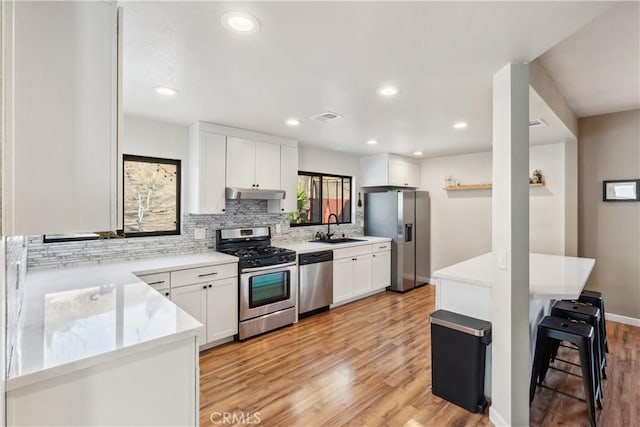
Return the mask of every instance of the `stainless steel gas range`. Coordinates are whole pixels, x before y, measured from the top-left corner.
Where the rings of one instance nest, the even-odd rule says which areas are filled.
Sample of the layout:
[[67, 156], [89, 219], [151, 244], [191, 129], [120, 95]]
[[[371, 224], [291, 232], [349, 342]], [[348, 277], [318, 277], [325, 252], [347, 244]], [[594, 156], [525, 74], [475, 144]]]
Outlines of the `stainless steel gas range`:
[[239, 257], [239, 330], [238, 339], [242, 340], [295, 322], [297, 278], [296, 255], [295, 251], [271, 246], [270, 227], [249, 227], [216, 230], [216, 249], [220, 252]]

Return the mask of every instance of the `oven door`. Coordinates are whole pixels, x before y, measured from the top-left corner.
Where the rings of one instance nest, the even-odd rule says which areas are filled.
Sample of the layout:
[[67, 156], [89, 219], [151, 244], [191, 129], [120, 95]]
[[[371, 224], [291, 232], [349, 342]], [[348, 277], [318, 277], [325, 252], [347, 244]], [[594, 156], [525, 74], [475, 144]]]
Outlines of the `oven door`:
[[265, 267], [248, 268], [241, 270], [239, 315], [240, 321], [246, 320], [295, 306], [297, 283], [297, 271], [296, 262], [291, 263]]

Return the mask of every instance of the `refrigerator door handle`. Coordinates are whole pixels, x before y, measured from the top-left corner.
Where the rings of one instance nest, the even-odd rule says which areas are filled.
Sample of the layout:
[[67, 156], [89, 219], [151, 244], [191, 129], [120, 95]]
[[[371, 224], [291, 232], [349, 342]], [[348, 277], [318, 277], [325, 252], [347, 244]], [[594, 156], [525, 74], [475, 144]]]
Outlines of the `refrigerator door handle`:
[[411, 242], [413, 239], [413, 224], [405, 224], [405, 242]]

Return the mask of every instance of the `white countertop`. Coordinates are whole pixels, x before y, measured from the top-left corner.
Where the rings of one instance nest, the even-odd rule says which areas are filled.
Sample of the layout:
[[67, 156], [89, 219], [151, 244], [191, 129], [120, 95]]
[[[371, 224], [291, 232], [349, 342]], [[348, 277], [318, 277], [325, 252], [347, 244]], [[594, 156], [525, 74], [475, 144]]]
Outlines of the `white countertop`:
[[338, 249], [371, 244], [379, 242], [386, 242], [391, 240], [390, 238], [369, 236], [355, 236], [354, 239], [360, 239], [361, 241], [341, 243], [336, 243], [306, 242], [284, 244], [276, 244], [278, 246], [293, 250], [299, 253], [304, 253], [327, 250]]
[[[530, 295], [534, 297], [561, 299], [577, 298], [584, 287], [595, 263], [595, 259], [530, 253]], [[485, 286], [492, 286], [495, 268], [492, 253], [488, 253], [483, 255], [449, 266], [434, 272], [433, 277], [437, 279], [445, 279], [458, 280]]]
[[179, 340], [196, 334], [203, 325], [134, 275], [210, 265], [238, 262], [238, 258], [216, 252], [198, 254], [144, 259], [134, 261], [107, 263], [70, 268], [38, 269], [28, 272], [25, 284], [24, 299], [18, 330], [7, 332], [17, 334], [15, 348], [11, 351], [9, 374], [6, 386], [7, 391], [48, 378], [71, 372], [121, 357], [129, 353]]

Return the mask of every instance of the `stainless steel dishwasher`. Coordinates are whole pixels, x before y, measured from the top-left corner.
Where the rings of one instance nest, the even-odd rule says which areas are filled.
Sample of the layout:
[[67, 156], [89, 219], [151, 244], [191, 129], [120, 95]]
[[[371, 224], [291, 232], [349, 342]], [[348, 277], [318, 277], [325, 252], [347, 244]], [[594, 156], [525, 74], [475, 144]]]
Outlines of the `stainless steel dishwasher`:
[[329, 306], [333, 300], [333, 250], [324, 251], [302, 254], [299, 255], [299, 293], [298, 314], [312, 314], [320, 310]]

